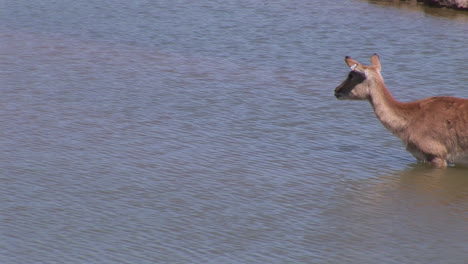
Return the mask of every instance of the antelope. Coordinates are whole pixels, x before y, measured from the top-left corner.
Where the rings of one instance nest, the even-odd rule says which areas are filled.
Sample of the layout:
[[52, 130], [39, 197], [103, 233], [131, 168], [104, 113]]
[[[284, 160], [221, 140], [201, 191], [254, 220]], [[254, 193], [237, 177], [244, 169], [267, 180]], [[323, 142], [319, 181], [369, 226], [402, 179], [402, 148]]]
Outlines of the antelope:
[[438, 168], [445, 168], [449, 164], [455, 164], [468, 166], [468, 99], [445, 96], [432, 97], [410, 102], [401, 102], [395, 99], [385, 85], [381, 72], [381, 63], [378, 54], [371, 55], [370, 66], [363, 65], [350, 57], [345, 56], [345, 62], [351, 69], [347, 77], [335, 90], [335, 97], [340, 100], [368, 100], [373, 108], [375, 114], [385, 128], [401, 139], [407, 149], [419, 162], [427, 162]]

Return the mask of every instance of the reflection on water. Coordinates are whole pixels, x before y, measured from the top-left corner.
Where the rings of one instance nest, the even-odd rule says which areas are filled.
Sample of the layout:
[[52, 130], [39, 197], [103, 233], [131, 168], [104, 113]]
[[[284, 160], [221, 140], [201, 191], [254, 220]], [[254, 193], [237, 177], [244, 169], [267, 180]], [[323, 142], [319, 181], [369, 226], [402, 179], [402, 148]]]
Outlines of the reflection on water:
[[406, 191], [418, 193], [419, 198], [424, 197], [429, 198], [426, 205], [430, 206], [441, 207], [449, 206], [451, 210], [459, 210], [463, 208], [468, 197], [468, 168], [458, 168], [439, 169], [429, 168], [424, 165], [416, 165], [411, 168], [398, 173], [389, 175], [387, 178], [398, 179], [398, 185]]
[[[328, 226], [327, 230], [334, 235], [336, 252], [338, 263], [344, 263], [349, 260], [349, 256], [353, 256], [353, 263], [371, 263], [377, 258], [384, 258], [386, 263], [463, 263], [466, 258], [466, 243], [468, 242], [466, 230], [468, 187], [468, 171], [464, 169], [434, 169], [419, 165], [415, 165], [406, 170], [380, 175], [376, 178], [363, 181], [349, 181], [343, 186], [337, 186], [343, 199], [333, 200], [324, 215], [327, 219]], [[424, 249], [425, 253], [420, 255], [419, 252]]]
[[[466, 258], [466, 245], [468, 241], [466, 235], [466, 203], [468, 196], [468, 188], [467, 169], [434, 169], [419, 165], [415, 165], [410, 168], [402, 171], [381, 175], [377, 178], [359, 182], [355, 181], [347, 182], [345, 186], [339, 188], [344, 199], [330, 204], [327, 210], [329, 230], [334, 234], [338, 263], [344, 263], [349, 260], [349, 256], [353, 256], [352, 263], [370, 263], [377, 258], [384, 258], [386, 263], [463, 263]], [[420, 250], [424, 250], [425, 254], [419, 254]]]

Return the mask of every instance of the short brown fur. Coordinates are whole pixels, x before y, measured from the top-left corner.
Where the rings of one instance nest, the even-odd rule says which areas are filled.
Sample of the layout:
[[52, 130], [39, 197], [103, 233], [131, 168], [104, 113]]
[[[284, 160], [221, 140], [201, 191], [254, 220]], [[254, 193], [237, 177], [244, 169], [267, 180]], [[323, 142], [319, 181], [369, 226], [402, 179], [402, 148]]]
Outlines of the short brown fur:
[[381, 69], [380, 59], [376, 53], [371, 58], [371, 66], [363, 65], [349, 57], [345, 58], [347, 65], [353, 69], [346, 80], [335, 89], [335, 95], [338, 99], [359, 100], [368, 100], [372, 106], [377, 117], [385, 127], [402, 140], [407, 150], [415, 156], [418, 160], [431, 163], [434, 167], [446, 167], [448, 163], [468, 165], [468, 99], [452, 97], [433, 97], [411, 102], [399, 102], [394, 98], [386, 87], [380, 73]]

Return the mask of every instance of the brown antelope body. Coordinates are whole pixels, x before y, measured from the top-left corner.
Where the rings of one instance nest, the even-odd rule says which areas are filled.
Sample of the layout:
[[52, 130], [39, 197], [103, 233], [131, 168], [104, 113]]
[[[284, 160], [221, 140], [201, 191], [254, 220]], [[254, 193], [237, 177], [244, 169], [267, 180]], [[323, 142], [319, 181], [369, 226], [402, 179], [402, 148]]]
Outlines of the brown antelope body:
[[446, 167], [448, 163], [458, 164], [468, 166], [468, 99], [452, 97], [431, 97], [411, 102], [400, 102], [395, 99], [386, 87], [380, 73], [381, 69], [380, 59], [376, 53], [371, 58], [371, 66], [363, 65], [349, 57], [344, 58], [351, 70], [346, 80], [335, 89], [335, 95], [338, 99], [361, 100], [368, 100], [372, 106], [377, 117], [385, 127], [402, 140], [408, 151], [420, 161], [431, 163], [434, 167]]

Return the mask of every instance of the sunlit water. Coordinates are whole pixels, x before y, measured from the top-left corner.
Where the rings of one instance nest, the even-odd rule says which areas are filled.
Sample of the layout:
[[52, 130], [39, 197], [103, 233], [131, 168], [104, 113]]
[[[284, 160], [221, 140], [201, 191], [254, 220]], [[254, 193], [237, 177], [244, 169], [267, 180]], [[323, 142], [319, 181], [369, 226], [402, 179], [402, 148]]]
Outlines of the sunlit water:
[[430, 13], [413, 6], [374, 5], [377, 1], [232, 1], [11, 1], [2, 4], [0, 15], [1, 136], [0, 141], [0, 263], [464, 263], [468, 257], [467, 211], [468, 207], [468, 169], [454, 167], [441, 171], [416, 163], [400, 142], [381, 126], [367, 102], [336, 101], [332, 92], [348, 72], [343, 60], [347, 54], [367, 64], [371, 53], [378, 52], [382, 60], [384, 77], [389, 88], [399, 100], [406, 101], [433, 95], [468, 97], [468, 23], [463, 12], [430, 9]]

